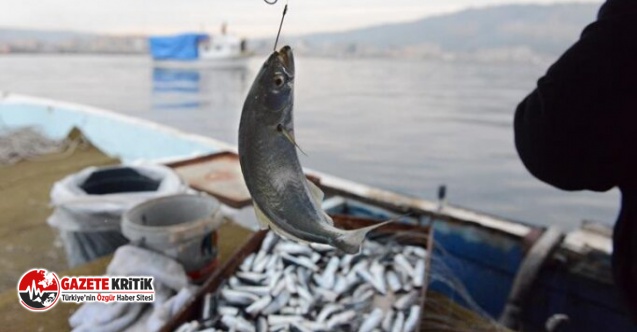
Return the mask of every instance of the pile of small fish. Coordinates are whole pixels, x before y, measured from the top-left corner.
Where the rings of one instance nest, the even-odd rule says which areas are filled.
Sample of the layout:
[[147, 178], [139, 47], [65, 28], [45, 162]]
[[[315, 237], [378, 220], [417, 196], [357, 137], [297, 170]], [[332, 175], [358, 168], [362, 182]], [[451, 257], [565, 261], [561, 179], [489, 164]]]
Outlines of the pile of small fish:
[[393, 332], [414, 331], [420, 318], [420, 297], [425, 277], [426, 250], [418, 246], [403, 245], [393, 242], [384, 244], [371, 240], [366, 240], [359, 255], [346, 255], [330, 246], [313, 244], [308, 245], [283, 239], [270, 231], [264, 239], [259, 251], [248, 256], [233, 275], [213, 294], [205, 294], [201, 319], [183, 324], [176, 331], [227, 331], [250, 332], [273, 331], [389, 331]]

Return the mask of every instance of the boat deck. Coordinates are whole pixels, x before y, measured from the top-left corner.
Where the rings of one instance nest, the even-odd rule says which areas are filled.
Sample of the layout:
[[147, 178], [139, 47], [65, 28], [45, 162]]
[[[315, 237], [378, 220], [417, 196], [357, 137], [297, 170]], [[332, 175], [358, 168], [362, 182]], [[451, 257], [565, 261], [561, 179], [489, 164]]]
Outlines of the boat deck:
[[[3, 268], [0, 274], [0, 315], [3, 326], [12, 331], [65, 331], [69, 329], [68, 316], [77, 309], [77, 304], [59, 303], [51, 311], [36, 314], [23, 309], [19, 304], [16, 292], [16, 282], [24, 272], [31, 268], [40, 267], [56, 272], [60, 275], [102, 275], [110, 260], [109, 256], [69, 270], [65, 258], [65, 253], [61, 246], [56, 244], [56, 234], [45, 221], [52, 211], [49, 205], [49, 194], [52, 184], [63, 177], [89, 166], [116, 164], [118, 160], [107, 156], [92, 146], [86, 146], [75, 150], [70, 156], [58, 158], [51, 156], [39, 161], [24, 161], [14, 165], [0, 168], [0, 208], [4, 212], [0, 222], [0, 238], [2, 242], [0, 260]], [[463, 308], [444, 296], [429, 291], [423, 320], [422, 331], [507, 331], [472, 312]], [[243, 243], [251, 232], [232, 223], [226, 223], [220, 231], [220, 258], [222, 265], [237, 248], [237, 243]]]
[[82, 145], [74, 150], [72, 156], [60, 155], [50, 155], [31, 161], [25, 161], [9, 166], [0, 166], [0, 210], [3, 214], [0, 218], [0, 263], [0, 291], [15, 290], [17, 279], [30, 268], [39, 267], [54, 271], [62, 271], [68, 269], [65, 258], [65, 253], [63, 247], [56, 244], [56, 234], [46, 222], [47, 217], [51, 214], [49, 193], [53, 184], [65, 176], [79, 171], [90, 166], [99, 166], [115, 164], [119, 161], [106, 155], [91, 145]]

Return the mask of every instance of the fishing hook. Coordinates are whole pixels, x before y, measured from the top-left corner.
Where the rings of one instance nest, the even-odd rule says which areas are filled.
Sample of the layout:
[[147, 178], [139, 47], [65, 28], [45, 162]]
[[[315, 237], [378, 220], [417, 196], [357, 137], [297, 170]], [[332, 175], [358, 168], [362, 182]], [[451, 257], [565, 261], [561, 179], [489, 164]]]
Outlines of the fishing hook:
[[264, 2], [270, 5], [273, 5], [277, 3], [279, 1], [277, 0], [273, 0], [267, 1], [269, 0], [264, 0]]

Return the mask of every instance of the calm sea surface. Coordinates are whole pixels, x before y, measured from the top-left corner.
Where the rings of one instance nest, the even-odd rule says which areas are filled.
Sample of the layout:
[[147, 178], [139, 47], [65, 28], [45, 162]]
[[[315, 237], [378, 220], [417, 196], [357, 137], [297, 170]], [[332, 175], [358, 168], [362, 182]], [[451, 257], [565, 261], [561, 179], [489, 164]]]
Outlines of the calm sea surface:
[[[548, 64], [494, 64], [413, 60], [369, 59], [318, 59], [297, 56], [295, 116], [297, 141], [309, 157], [301, 156], [304, 166], [382, 188], [435, 200], [437, 187], [446, 183], [449, 203], [535, 224], [557, 224], [565, 228], [576, 227], [582, 219], [593, 219], [608, 223], [614, 223], [619, 203], [619, 193], [615, 190], [607, 193], [565, 192], [552, 188], [529, 175], [519, 160], [513, 144], [512, 120], [515, 106], [531, 89]], [[170, 71], [154, 69], [146, 57], [108, 56], [48, 56], [0, 56], [0, 90], [88, 104], [169, 125], [185, 131], [236, 143], [239, 118], [245, 95], [263, 59], [254, 58], [247, 71]]]

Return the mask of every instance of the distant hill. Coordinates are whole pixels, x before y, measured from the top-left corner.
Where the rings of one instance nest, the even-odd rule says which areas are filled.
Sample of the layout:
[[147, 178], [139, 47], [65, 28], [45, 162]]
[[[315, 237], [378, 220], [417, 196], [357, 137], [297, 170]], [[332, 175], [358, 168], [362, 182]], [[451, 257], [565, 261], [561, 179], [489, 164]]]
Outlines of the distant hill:
[[0, 27], [0, 53], [111, 53], [120, 54], [145, 53], [147, 46], [145, 42], [145, 38], [140, 36], [116, 36], [102, 35], [87, 33], [60, 31], [46, 31], [6, 28]]
[[[465, 10], [449, 14], [429, 17], [406, 23], [388, 24], [336, 33], [320, 33], [288, 38], [285, 40], [296, 45], [302, 52], [326, 55], [392, 55], [437, 56], [477, 53], [482, 54], [497, 54], [497, 52], [515, 52], [527, 54], [556, 55], [562, 52], [577, 39], [583, 28], [594, 20], [600, 4], [567, 4], [539, 5], [506, 5]], [[264, 45], [271, 48], [269, 39]]]
[[26, 40], [35, 40], [45, 42], [57, 42], [78, 39], [83, 39], [95, 37], [93, 34], [73, 32], [61, 31], [44, 31], [20, 29], [8, 28], [0, 27], [0, 42], [6, 43], [9, 42], [20, 42]]
[[[282, 42], [291, 44], [298, 53], [325, 56], [385, 56], [451, 58], [468, 57], [492, 60], [510, 59], [527, 60], [545, 56], [553, 57], [560, 54], [577, 39], [584, 27], [595, 19], [600, 4], [573, 3], [546, 5], [507, 5], [470, 9], [448, 14], [429, 17], [406, 23], [388, 24], [334, 33], [320, 33], [298, 36], [283, 35]], [[97, 35], [88, 33], [35, 31], [4, 28], [0, 27], [0, 52], [66, 52], [117, 53], [147, 53], [147, 45], [143, 36], [127, 37]], [[272, 38], [250, 41], [249, 47], [259, 52], [266, 53], [271, 51]]]

